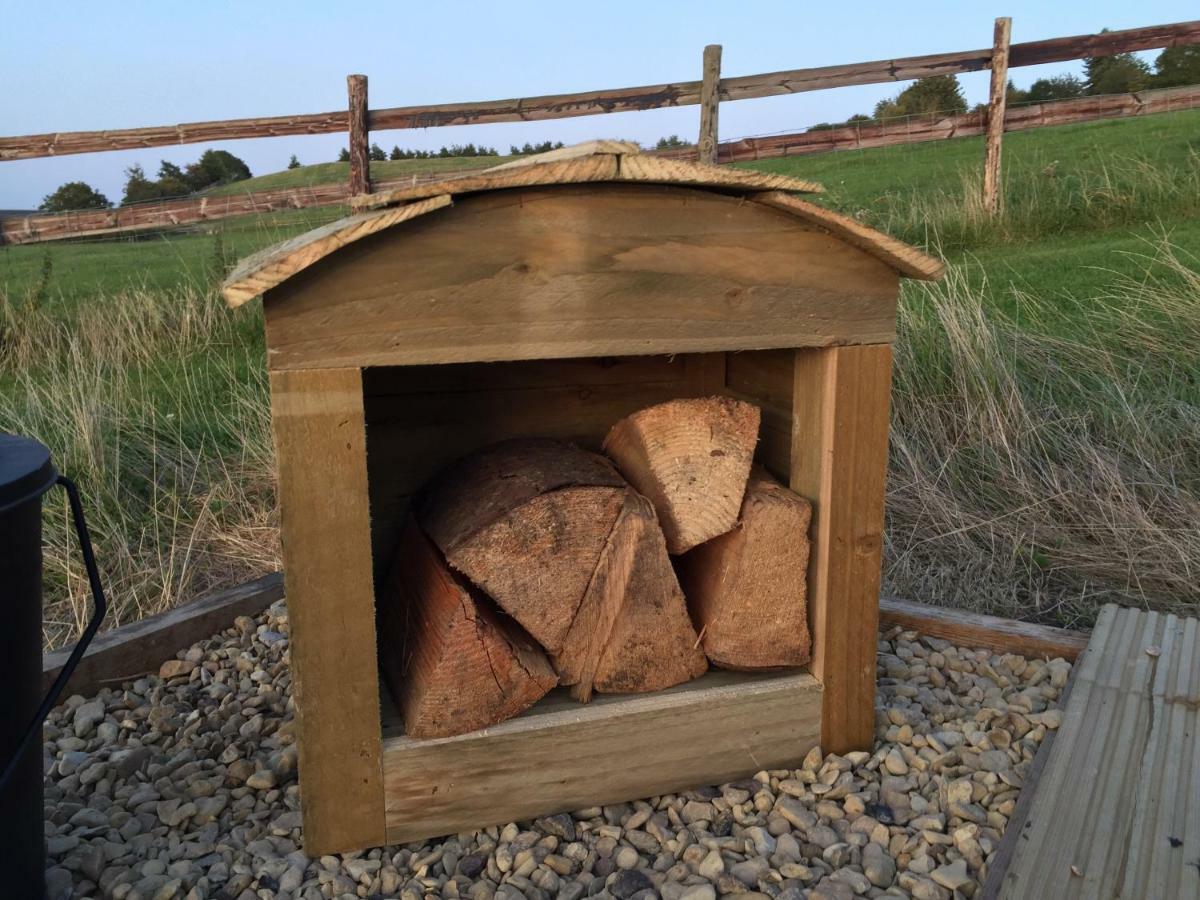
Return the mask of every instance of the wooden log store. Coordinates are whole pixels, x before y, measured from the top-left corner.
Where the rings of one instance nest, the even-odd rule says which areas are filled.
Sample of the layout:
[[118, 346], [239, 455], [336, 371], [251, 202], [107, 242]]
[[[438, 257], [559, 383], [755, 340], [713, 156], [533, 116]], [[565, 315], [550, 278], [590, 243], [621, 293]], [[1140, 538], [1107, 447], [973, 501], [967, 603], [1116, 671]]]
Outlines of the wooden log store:
[[[795, 766], [813, 745], [835, 752], [868, 747], [873, 739], [875, 659], [890, 382], [899, 276], [936, 279], [942, 265], [910, 247], [803, 199], [820, 186], [772, 174], [653, 158], [627, 143], [596, 142], [445, 181], [358, 197], [356, 214], [245, 260], [224, 286], [232, 306], [263, 295], [297, 711], [305, 849], [310, 855], [395, 843], [730, 780], [762, 769]], [[806, 586], [812, 663], [801, 669], [748, 672], [718, 670], [654, 693], [599, 695], [585, 705], [558, 687], [516, 718], [460, 735], [419, 739], [404, 734], [379, 662], [394, 650], [375, 613], [416, 490], [447, 464], [492, 443], [513, 438], [558, 439], [597, 452], [612, 423], [655, 403], [708, 396], [748, 401], [762, 412], [755, 463], [813, 507]]]

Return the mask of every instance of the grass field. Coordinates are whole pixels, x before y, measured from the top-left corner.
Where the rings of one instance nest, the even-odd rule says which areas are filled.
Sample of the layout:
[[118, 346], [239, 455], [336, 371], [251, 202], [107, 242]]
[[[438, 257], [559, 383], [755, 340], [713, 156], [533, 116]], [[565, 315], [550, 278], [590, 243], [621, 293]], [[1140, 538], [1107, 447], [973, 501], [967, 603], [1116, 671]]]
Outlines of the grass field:
[[[1192, 609], [1200, 598], [1200, 311], [1200, 110], [1152, 117], [1020, 133], [1006, 137], [1006, 214], [995, 223], [981, 215], [977, 198], [981, 143], [975, 139], [766, 161], [756, 166], [820, 180], [830, 189], [823, 201], [941, 254], [952, 264], [950, 277], [938, 285], [905, 284], [897, 351], [884, 589], [902, 596], [1064, 624], [1088, 623], [1102, 601]], [[233, 259], [339, 214], [322, 210], [229, 222], [218, 230], [129, 241], [0, 248], [0, 428], [39, 436], [83, 485], [121, 621], [278, 565], [260, 314], [254, 306], [229, 313], [214, 292], [221, 271]], [[60, 510], [47, 518], [49, 644], [73, 634], [86, 612], [85, 587]], [[324, 177], [325, 166], [280, 173], [280, 178]]]
[[[300, 167], [236, 182], [205, 192], [215, 196], [288, 188], [308, 187], [321, 184], [349, 181], [349, 162], [329, 162]], [[383, 181], [402, 178], [408, 176], [488, 167], [504, 161], [500, 156], [483, 157], [441, 158], [370, 162], [370, 176], [373, 181]]]

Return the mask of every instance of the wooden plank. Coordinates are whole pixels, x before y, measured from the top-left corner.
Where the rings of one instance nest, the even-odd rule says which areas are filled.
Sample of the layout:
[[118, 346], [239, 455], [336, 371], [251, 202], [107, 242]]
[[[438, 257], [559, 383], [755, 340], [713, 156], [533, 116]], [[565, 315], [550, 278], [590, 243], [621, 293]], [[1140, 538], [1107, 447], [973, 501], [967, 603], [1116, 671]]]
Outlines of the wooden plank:
[[700, 121], [698, 145], [698, 161], [705, 165], [717, 165], [719, 94], [722, 47], [718, 43], [704, 47], [702, 65], [702, 83], [700, 101]]
[[367, 122], [368, 110], [367, 77], [361, 74], [347, 75], [348, 98], [349, 150], [349, 194], [353, 196], [370, 193], [369, 142]]
[[983, 181], [983, 206], [986, 213], [993, 215], [999, 214], [1002, 208], [1001, 165], [1002, 139], [1005, 128], [1005, 119], [1008, 77], [1009, 46], [1011, 35], [1011, 17], [999, 17], [995, 21], [992, 59]]
[[[1080, 655], [1062, 722], [1007, 865], [989, 875], [989, 888], [997, 897], [1080, 900], [1095, 897], [1130, 896], [1186, 896], [1169, 893], [1119, 892], [1129, 866], [1134, 823], [1145, 803], [1156, 804], [1154, 793], [1144, 794], [1143, 769], [1156, 720], [1152, 689], [1160, 680], [1155, 673], [1170, 659], [1169, 634], [1171, 617], [1110, 606], [1103, 607], [1087, 649]], [[1182, 867], [1187, 859], [1181, 853], [1173, 862]], [[1166, 790], [1179, 791], [1174, 782]]]
[[363, 400], [360, 369], [348, 368], [271, 373], [272, 421], [277, 459], [285, 581], [289, 601], [290, 655], [297, 720], [305, 851], [311, 856], [384, 844], [383, 784], [381, 771], [380, 718]]
[[415, 228], [395, 228], [347, 248], [275, 288], [266, 299], [269, 362], [274, 369], [396, 365], [699, 352], [892, 341], [898, 276], [889, 266], [841, 240], [812, 229], [789, 214], [718, 193], [671, 187], [583, 185], [496, 192], [464, 197]]
[[869, 749], [874, 737], [875, 664], [892, 358], [890, 345], [866, 345], [797, 351], [794, 372], [792, 457], [789, 487], [813, 503], [812, 550], [808, 571], [808, 604], [813, 647], [812, 673], [823, 685], [825, 693], [821, 745], [825, 753]]
[[834, 235], [882, 260], [904, 275], [921, 280], [937, 280], [944, 274], [945, 266], [941, 261], [913, 247], [866, 226], [849, 217], [783, 192], [769, 192], [754, 196], [755, 201], [787, 212]]
[[384, 740], [388, 843], [399, 843], [598, 804], [607, 804], [731, 780], [763, 769], [794, 767], [819, 740], [822, 693], [819, 683], [807, 674], [748, 675], [714, 671], [692, 682], [648, 696], [599, 696], [587, 705], [571, 702], [560, 688], [524, 715], [491, 728], [452, 738], [417, 741], [396, 734]]
[[[980, 900], [994, 900], [998, 897], [1004, 874], [1008, 868], [1025, 831], [1041, 777], [1047, 766], [1052, 753], [1058, 730], [1047, 730], [1032, 761], [1022, 777], [1020, 792], [1016, 804], [1005, 828], [999, 846], [987, 866], [987, 872]], [[1073, 668], [1066, 684], [1059, 696], [1056, 707], [1062, 709], [1066, 707], [1075, 682], [1078, 669]], [[1003, 652], [1020, 653], [1016, 650]]]
[[351, 216], [302, 234], [279, 245], [271, 247], [245, 258], [228, 278], [222, 287], [222, 292], [229, 304], [236, 307], [272, 288], [350, 243], [403, 222], [451, 205], [451, 198], [447, 195], [440, 195], [405, 205]]
[[609, 181], [630, 181], [762, 191], [784, 190], [819, 194], [824, 189], [817, 183], [777, 174], [738, 169], [718, 169], [637, 152], [614, 154], [598, 150], [588, 155], [565, 153], [573, 147], [545, 154], [551, 159], [544, 160], [536, 157], [436, 182], [407, 186], [351, 200], [356, 209], [372, 209], [442, 193], [456, 195], [508, 188]]
[[[238, 616], [256, 616], [283, 596], [283, 578], [276, 572], [232, 588], [214, 593], [176, 608], [129, 623], [98, 635], [85, 652], [65, 688], [64, 697], [73, 694], [89, 695], [106, 686], [113, 686], [149, 673], [156, 673], [163, 662], [174, 657], [177, 651], [227, 629]], [[69, 657], [73, 646], [43, 654], [42, 689], [47, 692]]]
[[[683, 82], [505, 100], [389, 108], [370, 111], [367, 124], [372, 131], [488, 123], [545, 120], [699, 104], [702, 81]], [[93, 152], [285, 135], [345, 132], [349, 125], [346, 111], [287, 116], [263, 117], [98, 131], [83, 131], [0, 137], [0, 161]], [[853, 85], [905, 81], [933, 75], [957, 74], [990, 68], [991, 48], [792, 70], [721, 79], [720, 101], [758, 98]], [[1009, 66], [1016, 67], [1200, 43], [1200, 20], [1012, 45]]]
[[887, 597], [879, 600], [881, 625], [893, 625], [950, 641], [957, 646], [988, 649], [1003, 653], [1011, 653], [1033, 658], [1062, 658], [1073, 662], [1089, 643], [1088, 633], [1025, 622]]

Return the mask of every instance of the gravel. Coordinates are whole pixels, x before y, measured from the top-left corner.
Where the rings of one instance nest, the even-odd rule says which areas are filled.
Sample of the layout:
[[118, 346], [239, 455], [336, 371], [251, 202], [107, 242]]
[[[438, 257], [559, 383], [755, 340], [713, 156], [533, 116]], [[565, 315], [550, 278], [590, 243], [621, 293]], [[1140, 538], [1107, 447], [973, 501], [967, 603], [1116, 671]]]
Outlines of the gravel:
[[812, 750], [797, 770], [764, 771], [734, 783], [494, 827], [417, 844], [311, 859], [302, 852], [286, 609], [281, 601], [258, 619], [240, 617], [233, 628], [188, 649], [153, 675], [90, 699], [73, 696], [51, 714], [45, 729], [46, 802], [49, 898], [102, 897], [123, 900], [398, 897], [479, 900], [579, 900], [590, 895], [605, 900], [708, 900], [739, 893], [738, 900], [891, 897], [950, 899], [975, 896], [1016, 802], [1024, 775], [1045, 733], [1062, 723], [1055, 705], [1071, 666], [965, 649], [896, 629], [881, 636], [875, 751], [824, 756]]

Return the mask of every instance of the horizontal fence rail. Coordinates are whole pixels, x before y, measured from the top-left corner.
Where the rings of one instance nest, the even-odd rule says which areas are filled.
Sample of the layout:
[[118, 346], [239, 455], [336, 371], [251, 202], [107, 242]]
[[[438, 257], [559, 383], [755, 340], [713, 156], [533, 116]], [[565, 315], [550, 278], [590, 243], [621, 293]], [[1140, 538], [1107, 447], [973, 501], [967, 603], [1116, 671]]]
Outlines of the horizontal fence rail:
[[[693, 105], [700, 103], [702, 80], [657, 85], [482, 102], [387, 108], [368, 111], [367, 128], [373, 131], [551, 119]], [[102, 131], [83, 131], [0, 137], [0, 161], [239, 139], [344, 132], [351, 126], [348, 110], [302, 115], [239, 119]], [[935, 75], [967, 73], [991, 68], [993, 48], [786, 71], [719, 79], [719, 101], [751, 99], [847, 86], [910, 80]], [[1008, 63], [1010, 68], [1200, 43], [1200, 20], [1164, 25], [1011, 44]]]
[[[348, 204], [351, 194], [347, 181], [320, 185], [206, 197], [153, 201], [110, 209], [11, 217], [0, 220], [0, 243], [21, 244], [86, 237], [101, 237], [215, 221], [227, 218], [293, 209], [327, 207]], [[987, 113], [982, 111], [748, 138], [721, 143], [716, 147], [720, 164], [796, 155], [889, 146], [981, 135], [987, 128]], [[1085, 98], [1008, 107], [1005, 118], [1005, 132], [1196, 108], [1200, 108], [1200, 85]], [[373, 184], [374, 189], [383, 190], [454, 177], [474, 169], [422, 174]], [[694, 158], [696, 148], [655, 151], [665, 158]]]

